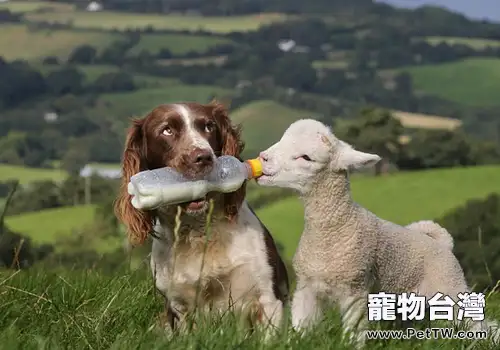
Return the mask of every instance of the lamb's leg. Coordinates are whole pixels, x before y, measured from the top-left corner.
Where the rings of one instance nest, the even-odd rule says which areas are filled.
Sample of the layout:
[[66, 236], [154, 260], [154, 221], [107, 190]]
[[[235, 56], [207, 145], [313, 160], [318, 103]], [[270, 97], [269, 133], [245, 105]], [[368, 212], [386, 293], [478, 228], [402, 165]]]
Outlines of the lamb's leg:
[[367, 302], [367, 295], [365, 294], [343, 297], [339, 300], [340, 312], [341, 310], [344, 337], [348, 332], [350, 340], [354, 342], [358, 348], [362, 347], [365, 342], [365, 338], [367, 322], [366, 314]]
[[297, 287], [292, 300], [292, 325], [295, 330], [304, 330], [308, 328], [318, 321], [321, 315], [321, 311], [318, 304], [317, 294], [312, 286], [300, 281], [300, 278], [297, 283]]

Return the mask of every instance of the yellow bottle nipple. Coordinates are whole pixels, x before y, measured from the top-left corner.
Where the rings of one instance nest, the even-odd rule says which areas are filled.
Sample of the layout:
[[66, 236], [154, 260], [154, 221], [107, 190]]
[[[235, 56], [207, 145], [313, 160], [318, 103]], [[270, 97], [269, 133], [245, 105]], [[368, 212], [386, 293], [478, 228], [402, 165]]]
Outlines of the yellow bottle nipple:
[[263, 175], [262, 165], [261, 161], [257, 158], [254, 159], [251, 159], [246, 161], [249, 165], [251, 169], [252, 174], [252, 178], [257, 178]]

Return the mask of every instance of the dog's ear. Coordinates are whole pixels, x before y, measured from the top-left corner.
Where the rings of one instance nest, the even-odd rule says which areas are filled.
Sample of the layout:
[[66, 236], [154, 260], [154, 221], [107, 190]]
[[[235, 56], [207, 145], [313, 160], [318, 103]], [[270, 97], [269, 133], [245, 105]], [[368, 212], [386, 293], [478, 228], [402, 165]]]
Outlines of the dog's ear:
[[146, 170], [145, 163], [146, 146], [142, 131], [144, 119], [133, 120], [132, 125], [128, 131], [122, 159], [122, 165], [121, 184], [118, 196], [114, 206], [114, 210], [117, 217], [127, 228], [127, 232], [130, 242], [134, 245], [139, 245], [143, 243], [153, 228], [154, 220], [152, 213], [139, 210], [133, 207], [131, 200], [131, 196], [128, 192], [127, 187], [131, 177], [141, 171]]
[[[233, 156], [241, 160], [240, 155], [243, 150], [245, 145], [241, 138], [241, 126], [232, 124], [226, 107], [220, 103], [214, 100], [210, 104], [213, 108], [212, 114], [218, 129], [218, 147], [220, 151], [220, 155], [228, 155]], [[246, 181], [237, 191], [230, 193], [224, 194], [224, 208], [226, 216], [230, 220], [234, 220], [244, 200], [246, 193]]]

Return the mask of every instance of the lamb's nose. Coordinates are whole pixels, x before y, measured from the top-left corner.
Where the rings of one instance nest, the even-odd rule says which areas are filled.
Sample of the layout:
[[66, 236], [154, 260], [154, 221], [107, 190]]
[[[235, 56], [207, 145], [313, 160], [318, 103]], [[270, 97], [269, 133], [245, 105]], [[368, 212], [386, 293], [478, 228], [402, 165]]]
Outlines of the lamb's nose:
[[267, 153], [263, 152], [260, 152], [259, 157], [262, 161], [266, 162], [264, 161], [268, 161], [268, 157]]

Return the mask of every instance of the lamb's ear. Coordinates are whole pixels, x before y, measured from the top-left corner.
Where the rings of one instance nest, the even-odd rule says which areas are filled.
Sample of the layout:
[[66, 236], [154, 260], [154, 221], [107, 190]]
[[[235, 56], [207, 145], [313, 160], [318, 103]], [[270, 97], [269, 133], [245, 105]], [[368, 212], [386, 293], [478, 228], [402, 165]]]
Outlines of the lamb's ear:
[[337, 149], [336, 168], [343, 170], [351, 170], [370, 167], [374, 165], [381, 160], [381, 157], [375, 154], [367, 153], [355, 150], [352, 146], [344, 142], [339, 140], [339, 144]]

